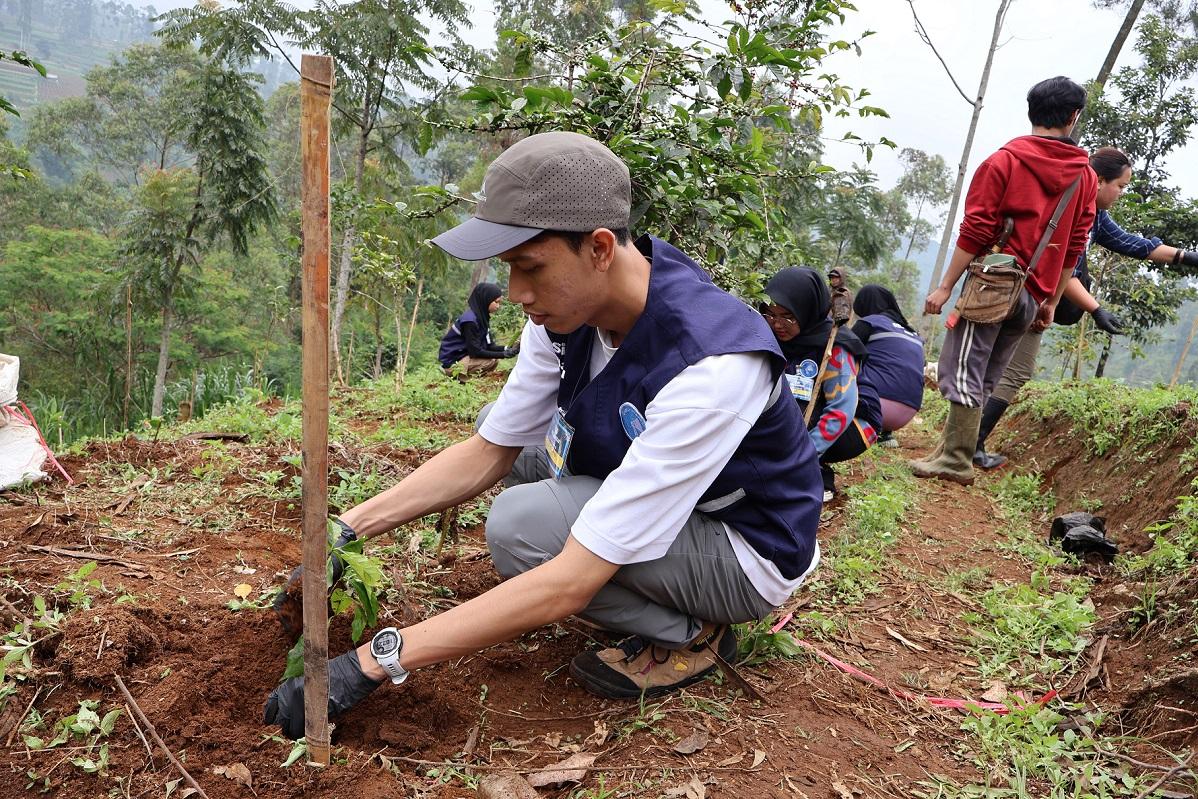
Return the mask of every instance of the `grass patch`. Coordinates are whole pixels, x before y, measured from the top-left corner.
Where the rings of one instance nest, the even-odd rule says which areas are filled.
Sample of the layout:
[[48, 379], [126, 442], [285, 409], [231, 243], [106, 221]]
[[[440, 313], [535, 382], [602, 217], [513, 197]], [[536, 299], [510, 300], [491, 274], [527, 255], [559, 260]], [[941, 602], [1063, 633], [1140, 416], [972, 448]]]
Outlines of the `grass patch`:
[[861, 603], [867, 596], [880, 592], [879, 577], [886, 563], [885, 553], [897, 540], [902, 530], [901, 524], [915, 506], [915, 479], [900, 459], [875, 450], [868, 454], [872, 473], [865, 481], [847, 489], [846, 522], [843, 530], [823, 548], [824, 561], [813, 589], [840, 603]]
[[[1194, 405], [1198, 403], [1198, 388], [1187, 386], [1172, 388], [1162, 387], [1134, 389], [1108, 379], [1099, 379], [1082, 382], [1050, 383], [1033, 382], [1026, 387], [1019, 409], [1030, 411], [1037, 419], [1049, 421], [1068, 419], [1076, 430], [1085, 432], [1080, 437], [1091, 455], [1101, 457], [1115, 449], [1141, 450], [1170, 440], [1179, 434]], [[1182, 458], [1182, 466], [1198, 464], [1198, 442], [1193, 442]]]
[[984, 612], [968, 612], [962, 617], [973, 629], [972, 651], [979, 664], [978, 671], [983, 678], [1004, 678], [1027, 684], [1033, 675], [1054, 676], [1071, 667], [1089, 640], [1082, 635], [1097, 619], [1092, 605], [1084, 601], [1090, 582], [1082, 579], [1069, 580], [1065, 591], [1053, 590], [1044, 574], [1038, 572], [1033, 574], [1029, 583], [997, 586], [978, 598]]
[[[1153, 541], [1153, 547], [1142, 555], [1120, 556], [1119, 561], [1124, 574], [1154, 578], [1165, 578], [1177, 575], [1198, 563], [1198, 495], [1179, 496], [1177, 510], [1169, 520], [1147, 527], [1146, 531]], [[1191, 489], [1198, 493], [1198, 480], [1194, 480]]]
[[983, 782], [963, 785], [943, 777], [920, 783], [922, 790], [916, 794], [929, 799], [957, 799], [991, 797], [1036, 797], [1040, 799], [1115, 799], [1138, 796], [1145, 786], [1156, 782], [1157, 773], [1136, 776], [1130, 773], [1125, 764], [1106, 753], [1126, 748], [1127, 740], [1101, 734], [1104, 717], [1099, 713], [1071, 713], [1070, 718], [1077, 728], [1061, 729], [1067, 717], [1053, 709], [1033, 705], [1004, 715], [987, 712], [974, 713], [962, 723], [962, 730], [971, 736], [963, 754], [986, 776]]

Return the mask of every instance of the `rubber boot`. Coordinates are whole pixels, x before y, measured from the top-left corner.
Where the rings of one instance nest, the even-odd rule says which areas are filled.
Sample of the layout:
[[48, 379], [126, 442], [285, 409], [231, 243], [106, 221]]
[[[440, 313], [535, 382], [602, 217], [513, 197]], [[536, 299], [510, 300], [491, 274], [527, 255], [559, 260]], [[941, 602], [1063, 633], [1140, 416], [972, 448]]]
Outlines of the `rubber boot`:
[[972, 485], [974, 478], [972, 458], [976, 443], [980, 422], [981, 409], [951, 403], [944, 429], [940, 448], [926, 459], [911, 461], [909, 465], [916, 477], [942, 479], [965, 485]]
[[1009, 407], [1009, 403], [1001, 399], [991, 396], [987, 400], [982, 412], [978, 437], [973, 459], [973, 464], [978, 467], [987, 470], [998, 468], [1007, 463], [1007, 457], [1000, 454], [991, 454], [986, 452], [985, 447], [986, 440], [996, 424]]

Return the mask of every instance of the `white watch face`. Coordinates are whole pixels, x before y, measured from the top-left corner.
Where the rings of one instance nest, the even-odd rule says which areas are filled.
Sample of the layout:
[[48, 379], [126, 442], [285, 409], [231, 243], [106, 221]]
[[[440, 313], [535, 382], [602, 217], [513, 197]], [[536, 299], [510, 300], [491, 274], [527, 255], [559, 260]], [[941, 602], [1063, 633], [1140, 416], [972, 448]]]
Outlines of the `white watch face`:
[[376, 657], [384, 657], [394, 652], [398, 648], [399, 642], [399, 634], [393, 630], [384, 630], [377, 634], [372, 641], [372, 653]]

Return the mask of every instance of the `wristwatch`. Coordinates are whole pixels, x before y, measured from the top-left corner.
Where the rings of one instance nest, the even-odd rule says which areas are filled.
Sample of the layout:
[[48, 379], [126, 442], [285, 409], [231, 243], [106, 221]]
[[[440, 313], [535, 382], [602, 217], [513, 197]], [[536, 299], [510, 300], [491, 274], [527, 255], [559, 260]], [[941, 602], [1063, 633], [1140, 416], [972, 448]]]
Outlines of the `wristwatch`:
[[378, 663], [389, 676], [393, 684], [397, 685], [402, 683], [408, 678], [409, 674], [400, 664], [400, 657], [403, 646], [403, 639], [396, 627], [387, 627], [376, 633], [371, 642], [371, 653]]

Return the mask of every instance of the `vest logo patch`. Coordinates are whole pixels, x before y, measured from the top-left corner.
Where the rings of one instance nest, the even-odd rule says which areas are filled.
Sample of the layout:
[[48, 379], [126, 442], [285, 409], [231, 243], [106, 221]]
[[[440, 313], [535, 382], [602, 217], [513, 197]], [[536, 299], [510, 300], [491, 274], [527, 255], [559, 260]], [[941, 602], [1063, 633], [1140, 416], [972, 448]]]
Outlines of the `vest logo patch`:
[[622, 427], [630, 441], [636, 439], [646, 428], [646, 422], [645, 418], [635, 406], [629, 402], [625, 402], [619, 408], [619, 414]]

